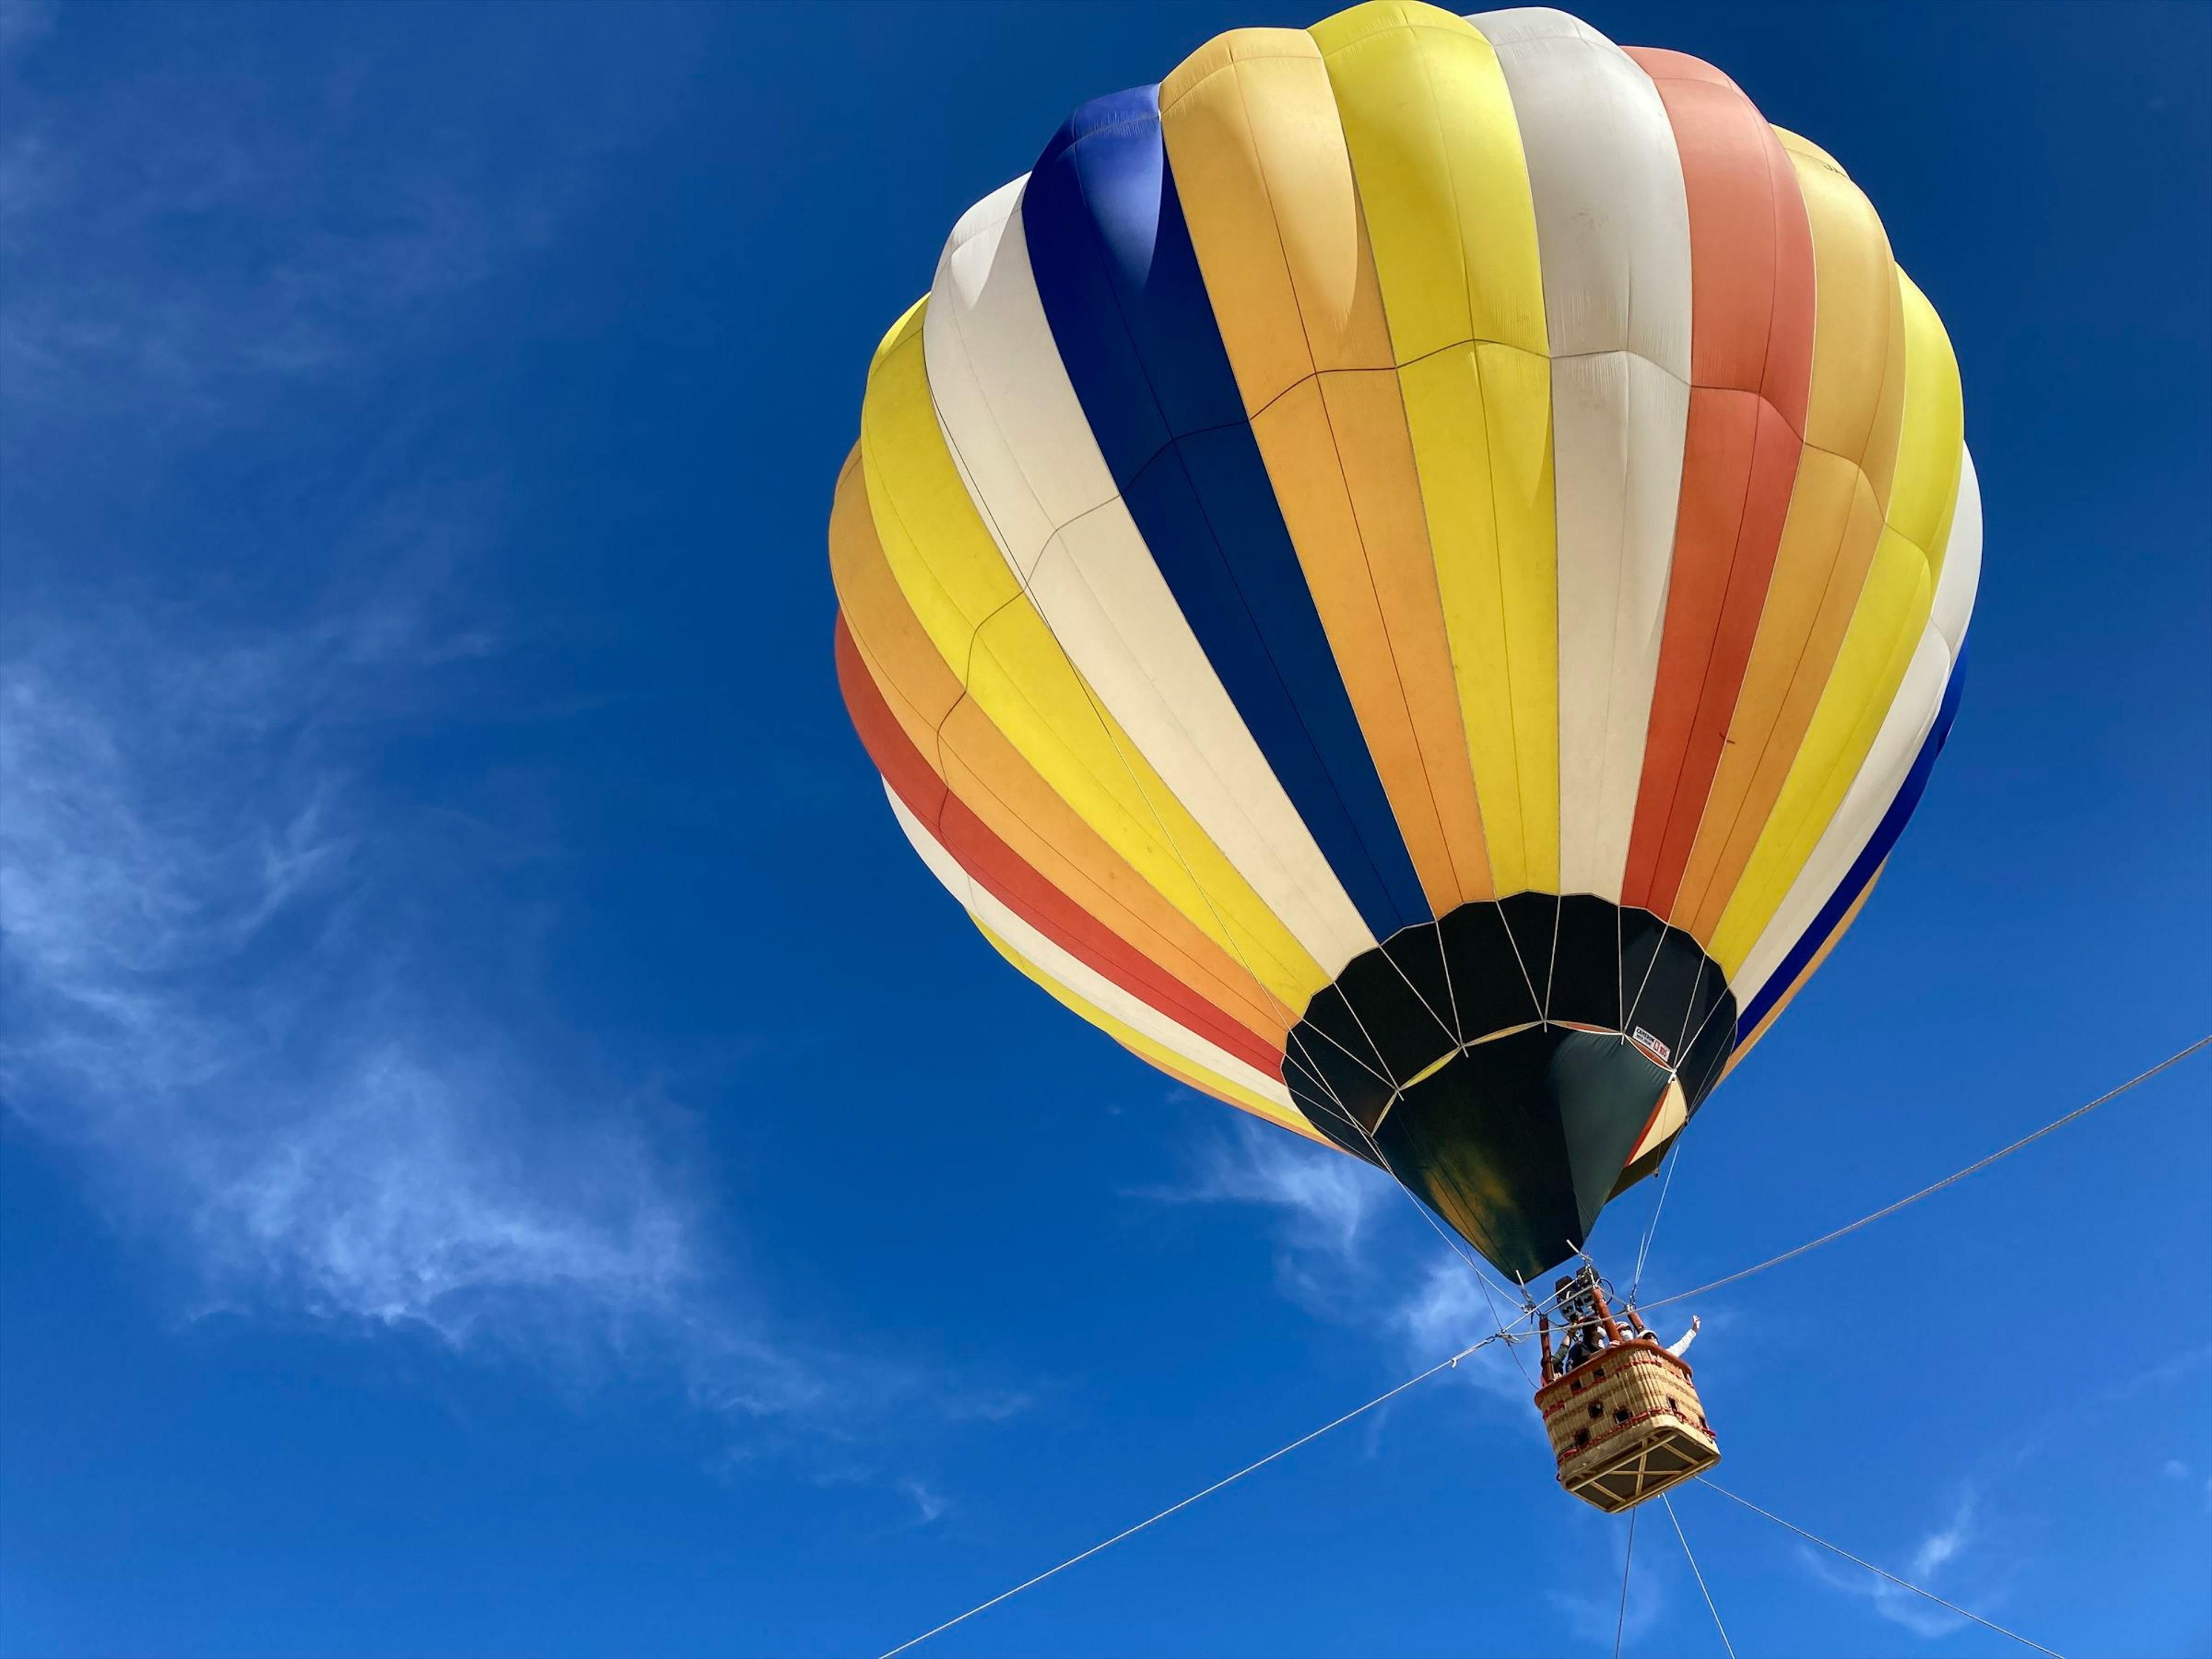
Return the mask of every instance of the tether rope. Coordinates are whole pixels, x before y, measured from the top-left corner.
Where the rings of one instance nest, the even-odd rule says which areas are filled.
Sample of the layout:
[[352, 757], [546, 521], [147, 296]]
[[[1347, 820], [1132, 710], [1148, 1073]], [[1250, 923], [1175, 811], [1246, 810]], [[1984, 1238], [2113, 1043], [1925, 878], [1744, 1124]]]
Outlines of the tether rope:
[[1832, 1553], [1969, 1620], [2056, 1659], [2063, 1659], [2057, 1651], [1948, 1601], [1815, 1535], [1698, 1475], [1697, 1482]]
[[[1360, 1416], [1496, 1341], [1514, 1342], [1516, 1328], [1529, 1323], [1537, 1310], [1531, 1305], [1519, 1319], [1342, 1415], [1174, 1504], [887, 1651], [879, 1659], [890, 1659], [1208, 1497]], [[2112, 1090], [1959, 1171], [1839, 1229], [1746, 1269], [1644, 1305], [1647, 1310], [1689, 1298], [1747, 1278], [1850, 1234], [1945, 1188], [2045, 1137], [2212, 1045], [2209, 1034]], [[1699, 1483], [1844, 1558], [1966, 1619], [2057, 1659], [2063, 1656], [1856, 1557], [1699, 1476]], [[1625, 1630], [1627, 1570], [1625, 1565], [1620, 1630]], [[1633, 1510], [1629, 1548], [1632, 1560]]]
[[1662, 1492], [1661, 1498], [1683, 1548], [1692, 1574], [1712, 1617], [1729, 1659], [1735, 1659], [1734, 1650], [1686, 1536], [1668, 1496]]
[[[1364, 1140], [1378, 1166], [1457, 1258], [1468, 1267], [1481, 1291], [1494, 1328], [1507, 1341], [1509, 1352], [1531, 1389], [1535, 1383], [1515, 1345], [1516, 1338], [1505, 1335], [1508, 1328], [1498, 1311], [1498, 1299], [1486, 1273], [1461, 1242], [1448, 1232], [1426, 1204], [1399, 1177], [1376, 1137], [1350, 1106], [1346, 1105], [1308, 1056], [1305, 1069], [1321, 1082], [1334, 1101], [1343, 1109], [1343, 1116]], [[1353, 1010], [1352, 1017], [1380, 1060], [1380, 1050]], [[1394, 1103], [1403, 1091], [1394, 1078], [1389, 1079]], [[1304, 1045], [1294, 1030], [1291, 1037], [1303, 1050]]]
[[1613, 1649], [1613, 1659], [1620, 1659], [1624, 1634], [1633, 1554], [1633, 1544], [1638, 1510], [1632, 1506], [1629, 1512], [1630, 1516]]
[[1505, 1330], [1499, 1330], [1315, 1430], [1133, 1525], [884, 1653], [879, 1659], [890, 1659], [913, 1648], [1201, 1500], [1381, 1405], [1509, 1334]]
[[1635, 1304], [1650, 1247], [1656, 1237], [1674, 1176], [1681, 1158], [1687, 1125], [1686, 1121], [1668, 1156], [1666, 1170], [1651, 1217], [1644, 1233], [1636, 1258], [1628, 1300], [1632, 1307]]
[[1738, 1272], [1643, 1305], [1643, 1312], [1704, 1294], [1751, 1276], [1849, 1235], [1961, 1181], [2048, 1135], [2179, 1063], [2212, 1043], [2212, 1034], [2200, 1038], [2140, 1074], [2039, 1129], [1966, 1167], [1879, 1210], [1803, 1244]]

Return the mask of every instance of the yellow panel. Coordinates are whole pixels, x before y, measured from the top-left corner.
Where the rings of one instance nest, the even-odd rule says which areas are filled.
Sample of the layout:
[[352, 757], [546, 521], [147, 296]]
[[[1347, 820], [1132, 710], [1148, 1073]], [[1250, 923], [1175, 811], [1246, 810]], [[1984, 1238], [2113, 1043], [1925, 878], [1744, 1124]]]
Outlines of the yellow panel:
[[1897, 274], [1886, 234], [1869, 201], [1824, 153], [1778, 130], [1796, 171], [1812, 232], [1815, 262], [1815, 336], [1805, 434], [1807, 443], [1862, 465], [1884, 511], [1888, 504], [1904, 391], [1905, 343]]
[[[1343, 592], [1364, 578], [1370, 582], [1387, 635], [1385, 651], [1410, 713], [1427, 789], [1445, 845], [1451, 884], [1461, 902], [1492, 899], [1497, 894], [1461, 703], [1461, 695], [1400, 380], [1394, 368], [1326, 372], [1317, 380], [1325, 422], [1347, 490], [1365, 568], [1319, 549], [1307, 568], [1329, 574], [1313, 581], [1317, 592], [1326, 587], [1338, 609], [1350, 608]], [[1285, 443], [1279, 462], [1270, 451], [1278, 495], [1302, 499], [1310, 484], [1289, 480], [1300, 471], [1297, 452]], [[1279, 441], [1272, 410], [1255, 424], [1266, 448]], [[1434, 878], [1438, 895], [1445, 891], [1445, 877]]]
[[1964, 459], [1963, 393], [1955, 354], [1939, 316], [1923, 293], [1901, 270], [1897, 273], [1903, 304], [1907, 363], [1905, 409], [1899, 440], [1898, 468], [1887, 520], [1902, 536], [1929, 553], [1931, 578], [1940, 578], [1958, 499]]
[[1836, 159], [1823, 148], [1801, 135], [1775, 125], [1771, 130], [1785, 149], [1806, 155], [1820, 162], [1837, 174], [1848, 177], [1846, 171]]
[[1706, 945], [1742, 874], [1824, 690], [1882, 532], [1881, 511], [1864, 475], [1850, 463], [1808, 447], [1803, 451], [1765, 602], [1726, 741], [1669, 920]]
[[1191, 57], [1161, 84], [1163, 134], [1209, 295], [1279, 506], [1395, 818], [1436, 915], [1492, 893], [1480, 817], [1421, 497], [1373, 260], [1327, 71], [1314, 39], [1303, 32], [1252, 28], [1219, 37]]
[[872, 367], [862, 415], [861, 457], [870, 508], [885, 558], [915, 617], [964, 685], [968, 697], [1079, 816], [1196, 927], [1228, 949], [1290, 1010], [1300, 1010], [1328, 976], [1265, 906], [1175, 799], [1081, 680], [991, 540], [953, 466], [931, 404], [921, 353], [923, 302], [913, 307], [887, 337]]
[[1862, 599], [1803, 743], [1738, 886], [1713, 933], [1707, 951], [1730, 976], [1737, 971], [1814, 848], [1880, 730], [1927, 623], [1933, 592], [1926, 556], [1893, 530], [1885, 529]]
[[1927, 624], [1941, 561], [1925, 550], [1948, 532], [1956, 499], [1963, 449], [1962, 402], [1956, 361], [1939, 319], [1917, 289], [1905, 283], [1906, 393], [1889, 520], [1831, 676], [1771, 813], [1711, 940], [1711, 954], [1733, 975], [1771, 920], [1838, 810], [1878, 734]]
[[1268, 994], [1218, 940], [1202, 931], [1118, 854], [1042, 780], [997, 727], [965, 697], [955, 674], [919, 626], [888, 567], [866, 502], [856, 447], [840, 476], [830, 526], [831, 563], [842, 610], [863, 663], [910, 741], [960, 801], [1022, 861], [1156, 964], [1279, 1050], [1297, 1015]]
[[1430, 5], [1376, 0], [1316, 25], [1365, 215], [1420, 485], [1495, 891], [1556, 890], [1559, 878], [1557, 587], [1549, 369], [1535, 221], [1524, 155], [1505, 80], [1491, 45], [1465, 21]]
[[[1388, 343], [1379, 312], [1358, 306], [1361, 248], [1358, 204], [1318, 50], [1302, 30], [1254, 28], [1233, 31], [1208, 42], [1160, 83], [1162, 136], [1218, 324], [1248, 410], [1256, 410], [1321, 367], [1359, 366]], [[1311, 344], [1292, 268], [1282, 245], [1299, 229], [1333, 234], [1334, 258], [1321, 268], [1334, 276], [1336, 293], [1317, 293]]]
[[1503, 70], [1489, 42], [1462, 17], [1412, 0], [1371, 0], [1316, 25], [1310, 32], [1324, 55], [1374, 249], [1394, 348], [1400, 363], [1473, 340], [1495, 341], [1540, 355], [1547, 350], [1536, 227], [1523, 148]]
[[1194, 1061], [1170, 1050], [1082, 998], [1037, 968], [988, 926], [976, 920], [978, 930], [1007, 962], [1072, 1012], [1103, 1031], [1147, 1063], [1272, 1123], [1326, 1146], [1333, 1144], [1317, 1133], [1296, 1109], [1280, 1105], [1228, 1079], [1197, 1066]]

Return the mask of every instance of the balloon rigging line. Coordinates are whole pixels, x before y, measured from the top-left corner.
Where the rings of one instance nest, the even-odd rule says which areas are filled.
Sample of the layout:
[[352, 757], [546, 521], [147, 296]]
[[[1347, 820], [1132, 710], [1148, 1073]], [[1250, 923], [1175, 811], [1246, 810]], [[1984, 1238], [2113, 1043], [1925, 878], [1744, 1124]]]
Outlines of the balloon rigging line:
[[1516, 1338], [1509, 1336], [1489, 1280], [1472, 1255], [1444, 1228], [1430, 1210], [1395, 1174], [1372, 1133], [1354, 1115], [1352, 1120], [1391, 1181], [1458, 1258], [1465, 1263], [1480, 1289], [1497, 1334], [1506, 1341], [1508, 1351], [1528, 1386], [1535, 1386], [1525, 1363], [1518, 1352]]
[[2056, 1659], [2063, 1659], [2057, 1651], [1948, 1601], [1815, 1535], [1700, 1476], [1692, 1477], [1697, 1482], [1832, 1553], [1969, 1620]]
[[1630, 1305], [1634, 1307], [1649, 1252], [1656, 1235], [1674, 1175], [1680, 1160], [1687, 1125], [1686, 1121], [1682, 1131], [1678, 1131], [1674, 1145], [1668, 1156], [1664, 1178], [1637, 1255], [1628, 1298]]
[[[1455, 1048], [1464, 1049], [1465, 1039], [1455, 1025], [1446, 1022], [1384, 946], [1382, 951], [1384, 959]], [[1451, 989], [1447, 964], [1446, 977], [1448, 993]], [[1443, 952], [1439, 945], [1439, 961], [1443, 961]], [[1455, 993], [1452, 1005], [1456, 1019]], [[1361, 1028], [1363, 1036], [1367, 1036], [1363, 1022]], [[1350, 1010], [1350, 1002], [1346, 998], [1346, 1008]], [[1355, 1023], [1359, 1023], [1354, 1011]]]
[[1668, 1497], [1662, 1492], [1661, 1498], [1683, 1549], [1693, 1576], [1712, 1617], [1729, 1659], [1735, 1659], [1734, 1650], [1711, 1595]]
[[1699, 1295], [1741, 1280], [1850, 1234], [1953, 1185], [2050, 1134], [2212, 1045], [2212, 1035], [2206, 1035], [2138, 1075], [2037, 1130], [1968, 1166], [1864, 1217], [1759, 1263], [1693, 1288], [1644, 1304], [1644, 1312]]
[[[1423, 1217], [1444, 1243], [1484, 1286], [1486, 1303], [1492, 1301], [1484, 1273], [1462, 1243], [1447, 1232], [1437, 1218], [1395, 1173], [1372, 1133], [1359, 1119], [1355, 1110], [1345, 1103], [1308, 1055], [1305, 1069], [1318, 1079], [1333, 1101], [1341, 1109], [1343, 1120], [1362, 1137], [1382, 1171]], [[1395, 1094], [1399, 1087], [1393, 1079], [1378, 1079], [1389, 1083]], [[1491, 1305], [1493, 1323], [1498, 1323], [1494, 1301]], [[1291, 1037], [1303, 1050], [1304, 1045], [1293, 1030]]]
[[1446, 1370], [1492, 1343], [1507, 1338], [1507, 1331], [1498, 1330], [1350, 1411], [1164, 1510], [894, 1648], [886, 1650], [878, 1659], [890, 1659], [995, 1606], [1171, 1516], [1309, 1443]]
[[[1480, 1288], [1493, 1325], [1503, 1335], [1504, 1326], [1492, 1288], [1474, 1257], [1469, 1253], [1460, 1240], [1446, 1231], [1433, 1213], [1397, 1175], [1373, 1133], [1360, 1119], [1356, 1110], [1346, 1104], [1317, 1066], [1313, 1064], [1310, 1054], [1304, 1054], [1303, 1068], [1320, 1082], [1323, 1090], [1340, 1109], [1343, 1118], [1362, 1138], [1377, 1164], [1455, 1256], [1465, 1264]], [[1508, 1346], [1526, 1382], [1534, 1388], [1534, 1382], [1524, 1362], [1514, 1347], [1514, 1339], [1508, 1337]], [[1351, 1011], [1355, 1023], [1379, 1059], [1381, 1051], [1359, 1020], [1356, 1011]], [[1394, 1098], [1401, 1091], [1394, 1077], [1378, 1078], [1391, 1087]], [[1290, 1036], [1291, 1042], [1304, 1051], [1305, 1044], [1294, 1028]], [[1323, 1030], [1320, 1033], [1326, 1037], [1330, 1034]], [[1501, 1288], [1496, 1294], [1505, 1294]], [[1336, 1046], [1345, 1048], [1340, 1042]]]
[[1629, 1511], [1630, 1516], [1613, 1649], [1613, 1659], [1620, 1659], [1625, 1626], [1633, 1554], [1633, 1543], [1638, 1512], [1638, 1508], [1632, 1507]]

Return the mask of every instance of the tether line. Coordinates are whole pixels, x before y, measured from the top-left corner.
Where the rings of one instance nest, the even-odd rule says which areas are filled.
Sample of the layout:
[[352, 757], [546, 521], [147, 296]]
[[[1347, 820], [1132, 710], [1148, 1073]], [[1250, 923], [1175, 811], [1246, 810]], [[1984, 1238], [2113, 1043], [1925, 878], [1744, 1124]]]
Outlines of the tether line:
[[2063, 1659], [2057, 1651], [1949, 1601], [1834, 1545], [1700, 1476], [1692, 1477], [1703, 1486], [1891, 1583], [1905, 1589], [1971, 1621], [2056, 1659]]
[[[1510, 1341], [1514, 1327], [1528, 1323], [1529, 1313], [1316, 1429], [1114, 1535], [884, 1653], [879, 1659], [890, 1659], [1174, 1515], [1378, 1407], [1497, 1340]], [[1648, 1310], [1686, 1299], [1738, 1281], [1852, 1233], [1950, 1186], [2042, 1139], [2212, 1045], [2212, 1035], [2207, 1035], [2128, 1081], [1967, 1167], [1861, 1218], [1754, 1266], [1645, 1305]], [[2063, 1656], [1867, 1562], [1699, 1476], [1697, 1482], [1874, 1573], [1994, 1632], [2057, 1659]], [[1629, 1557], [1626, 1562], [1615, 1650], [1624, 1632], [1629, 1569], [1632, 1563], [1634, 1514], [1632, 1510]]]
[[1634, 1307], [1651, 1245], [1656, 1237], [1673, 1177], [1680, 1160], [1687, 1124], [1686, 1120], [1681, 1129], [1677, 1131], [1675, 1141], [1668, 1156], [1663, 1181], [1636, 1258], [1628, 1300]]
[[1735, 1659], [1733, 1648], [1705, 1580], [1691, 1550], [1676, 1514], [1673, 1510], [1670, 1498], [1662, 1492], [1662, 1501], [1680, 1542], [1692, 1574], [1712, 1617], [1729, 1659]]
[[1751, 1276], [1849, 1235], [1961, 1181], [2051, 1133], [2185, 1060], [2212, 1043], [2212, 1034], [2200, 1038], [2152, 1067], [2039, 1129], [1966, 1167], [1879, 1210], [1803, 1244], [1738, 1272], [1643, 1305], [1644, 1312], [1703, 1294]]
[[1620, 1659], [1624, 1633], [1633, 1555], [1633, 1545], [1638, 1510], [1632, 1506], [1630, 1515], [1613, 1649], [1613, 1659]]
[[1187, 1508], [1381, 1405], [1507, 1335], [1506, 1330], [1499, 1330], [1315, 1430], [1152, 1516], [884, 1653], [879, 1659], [890, 1659], [913, 1648]]

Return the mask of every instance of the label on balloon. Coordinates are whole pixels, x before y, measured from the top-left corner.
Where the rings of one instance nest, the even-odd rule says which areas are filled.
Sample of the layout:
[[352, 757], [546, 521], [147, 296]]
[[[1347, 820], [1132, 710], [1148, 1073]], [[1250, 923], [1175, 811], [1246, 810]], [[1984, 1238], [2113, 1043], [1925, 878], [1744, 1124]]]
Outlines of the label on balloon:
[[1668, 1046], [1639, 1026], [1633, 1029], [1632, 1041], [1641, 1049], [1662, 1066], [1671, 1066], [1671, 1051]]

